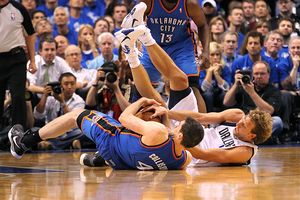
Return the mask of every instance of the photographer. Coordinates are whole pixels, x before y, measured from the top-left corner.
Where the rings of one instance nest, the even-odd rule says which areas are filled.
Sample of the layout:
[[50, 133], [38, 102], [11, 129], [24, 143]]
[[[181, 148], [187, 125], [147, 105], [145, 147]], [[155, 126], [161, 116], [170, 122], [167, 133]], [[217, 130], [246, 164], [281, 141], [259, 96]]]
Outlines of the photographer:
[[282, 121], [280, 117], [277, 117], [280, 115], [281, 101], [281, 94], [279, 90], [270, 83], [270, 67], [266, 62], [262, 61], [257, 61], [253, 66], [253, 70], [252, 74], [246, 71], [242, 71], [240, 70], [236, 71], [234, 84], [232, 86], [226, 94], [223, 102], [225, 106], [230, 106], [242, 109], [246, 114], [252, 109], [258, 108], [263, 111], [267, 112], [272, 115], [273, 122], [272, 135], [275, 140], [278, 137], [282, 131], [283, 127]]
[[[71, 73], [67, 72], [62, 74], [59, 79], [59, 82], [51, 82], [45, 87], [44, 92], [42, 96], [40, 101], [34, 109], [34, 117], [39, 120], [45, 120], [45, 123], [48, 123], [59, 116], [63, 115], [77, 108], [84, 108], [85, 104], [83, 99], [79, 95], [75, 94], [76, 84], [76, 77]], [[50, 140], [52, 146], [57, 149], [64, 149], [70, 147], [74, 139], [81, 137], [82, 133], [79, 129], [74, 129], [60, 137], [56, 139]]]
[[107, 82], [112, 83], [114, 83], [118, 78], [118, 67], [115, 63], [111, 62], [105, 62], [97, 71], [97, 75], [95, 80], [88, 92], [86, 100], [86, 108], [90, 109], [94, 109], [102, 112], [109, 115], [115, 119], [119, 119], [118, 118], [121, 113], [121, 110], [119, 105], [118, 104], [115, 96], [113, 91], [106, 84]]

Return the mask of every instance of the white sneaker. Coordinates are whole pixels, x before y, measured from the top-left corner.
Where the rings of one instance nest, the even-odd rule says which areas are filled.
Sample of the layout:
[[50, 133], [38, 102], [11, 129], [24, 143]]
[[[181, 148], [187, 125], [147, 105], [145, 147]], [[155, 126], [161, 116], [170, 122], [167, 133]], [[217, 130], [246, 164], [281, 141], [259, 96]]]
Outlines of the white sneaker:
[[128, 55], [129, 54], [134, 51], [135, 48], [136, 50], [136, 41], [138, 40], [139, 36], [143, 35], [147, 30], [148, 29], [144, 26], [146, 25], [141, 25], [134, 28], [122, 29], [119, 31], [115, 33], [115, 36], [120, 43], [122, 47], [123, 52]]
[[147, 6], [144, 2], [140, 2], [131, 10], [123, 20], [121, 26], [123, 28], [130, 28], [145, 24], [144, 23], [143, 19], [144, 17], [144, 13], [147, 8]]

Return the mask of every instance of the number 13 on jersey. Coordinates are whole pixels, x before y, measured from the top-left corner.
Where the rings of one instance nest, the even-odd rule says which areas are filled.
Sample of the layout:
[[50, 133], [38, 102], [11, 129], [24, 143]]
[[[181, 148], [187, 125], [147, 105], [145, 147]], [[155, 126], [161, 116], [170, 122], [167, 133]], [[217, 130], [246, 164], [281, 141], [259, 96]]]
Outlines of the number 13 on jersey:
[[172, 39], [173, 34], [169, 34], [161, 33], [161, 43], [169, 43], [173, 40]]

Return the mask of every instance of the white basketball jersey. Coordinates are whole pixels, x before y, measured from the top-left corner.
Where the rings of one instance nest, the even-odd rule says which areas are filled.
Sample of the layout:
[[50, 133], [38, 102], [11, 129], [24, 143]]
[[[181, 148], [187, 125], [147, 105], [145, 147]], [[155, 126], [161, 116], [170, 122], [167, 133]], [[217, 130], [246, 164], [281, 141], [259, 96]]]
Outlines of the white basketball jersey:
[[[191, 88], [191, 90], [190, 94], [186, 96], [186, 97], [182, 99], [171, 109], [170, 110], [178, 111], [183, 110], [198, 112], [198, 107], [196, 98], [194, 93]], [[174, 120], [170, 120], [171, 122], [171, 128], [173, 128], [179, 125], [181, 123], [178, 121]]]
[[[234, 132], [235, 126], [219, 125], [218, 126], [210, 128], [206, 128], [204, 129], [205, 131], [203, 140], [199, 143], [198, 147], [202, 149], [210, 149], [217, 148], [228, 149], [241, 146], [248, 146], [254, 149], [253, 157], [256, 153], [258, 148], [257, 145], [239, 140], [239, 139], [234, 136]], [[193, 160], [190, 165], [191, 166], [218, 166], [223, 164], [193, 158]]]

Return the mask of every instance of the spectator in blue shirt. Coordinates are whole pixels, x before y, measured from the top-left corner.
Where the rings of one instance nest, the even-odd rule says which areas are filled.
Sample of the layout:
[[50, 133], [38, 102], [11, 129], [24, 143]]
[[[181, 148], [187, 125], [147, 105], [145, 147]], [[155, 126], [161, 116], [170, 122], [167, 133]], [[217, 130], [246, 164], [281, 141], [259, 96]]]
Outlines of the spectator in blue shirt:
[[95, 22], [93, 28], [94, 28], [95, 38], [96, 41], [98, 37], [101, 33], [106, 32], [110, 32], [110, 24], [108, 20], [103, 17], [98, 18]]
[[280, 52], [281, 57], [285, 56], [284, 57], [286, 58], [289, 51], [288, 44], [291, 36], [294, 30], [294, 25], [292, 20], [288, 18], [281, 18], [278, 23], [278, 31], [282, 34], [283, 38], [283, 47]]
[[100, 48], [101, 54], [92, 60], [88, 62], [87, 61], [87, 65], [88, 69], [98, 69], [106, 62], [113, 62], [117, 60], [118, 60], [118, 56], [113, 53], [114, 44], [115, 38], [110, 32], [105, 32], [100, 35], [97, 40]]
[[223, 110], [223, 100], [226, 92], [229, 90], [231, 81], [231, 76], [229, 68], [225, 64], [222, 59], [222, 50], [219, 44], [215, 42], [211, 42], [209, 51], [210, 53], [209, 57], [210, 63], [210, 67], [200, 72], [199, 84], [201, 91], [203, 97], [206, 104], [207, 112], [218, 111]]
[[79, 31], [78, 38], [78, 45], [82, 52], [82, 59], [81, 64], [83, 68], [87, 68], [86, 62], [92, 60], [98, 56], [99, 54], [95, 40], [95, 36], [93, 27], [89, 25], [82, 25]]
[[32, 12], [31, 15], [31, 19], [33, 26], [34, 27], [35, 27], [37, 23], [41, 20], [46, 19], [46, 14], [42, 11], [36, 10]]
[[282, 98], [284, 109], [283, 117], [284, 127], [287, 130], [289, 130], [290, 121], [290, 117], [292, 113], [293, 109], [293, 103], [295, 96], [299, 95], [300, 87], [300, 70], [299, 66], [300, 54], [300, 38], [298, 37], [293, 37], [290, 39], [289, 46], [289, 50], [290, 56], [285, 59], [281, 59], [280, 63], [278, 64], [279, 74], [282, 91]]
[[258, 61], [264, 61], [268, 63], [270, 67], [271, 72], [270, 73], [270, 82], [277, 85], [278, 86], [279, 81], [278, 76], [278, 71], [276, 67], [275, 63], [271, 58], [264, 56], [266, 55], [261, 55], [261, 51], [263, 44], [263, 39], [261, 33], [259, 33], [255, 31], [251, 31], [246, 35], [245, 40], [243, 46], [241, 50], [241, 53], [243, 56], [235, 60], [232, 65], [232, 80], [234, 80], [234, 78], [236, 70], [251, 70], [252, 72], [252, 67], [255, 62]]
[[76, 31], [72, 30], [72, 28], [69, 24], [69, 13], [66, 7], [57, 7], [54, 11], [54, 21], [55, 23], [53, 27], [53, 37], [56, 37], [57, 35], [61, 35], [65, 36], [68, 40], [70, 44], [77, 44], [78, 42], [78, 36]]
[[242, 7], [238, 6], [234, 6], [230, 11], [228, 18], [229, 22], [229, 26], [228, 30], [235, 32], [237, 32], [238, 36], [238, 49], [240, 49], [243, 43], [244, 39], [245, 36], [242, 34], [240, 30], [242, 25], [244, 21], [244, 13]]
[[290, 55], [288, 59], [284, 59], [280, 62], [279, 67], [280, 80], [282, 88], [289, 91], [294, 91], [294, 94], [299, 93], [300, 89], [300, 70], [299, 66], [300, 58], [300, 38], [298, 37], [292, 37], [289, 43], [289, 49]]
[[232, 65], [233, 61], [242, 56], [237, 53], [237, 47], [238, 35], [236, 32], [230, 31], [226, 31], [223, 35], [223, 42], [222, 40], [223, 51], [222, 55], [226, 66], [230, 69], [230, 74], [232, 70]]
[[69, 25], [71, 26], [71, 29], [76, 31], [77, 32], [78, 32], [81, 26], [81, 25], [86, 24], [93, 25], [93, 23], [91, 19], [82, 11], [84, 5], [84, 1], [82, 0], [70, 0], [69, 3], [70, 10], [69, 8], [70, 15], [69, 17], [70, 21]]
[[54, 10], [57, 6], [58, 5], [57, 0], [45, 0], [45, 4], [42, 4], [37, 7], [36, 10], [40, 10], [44, 12], [46, 15], [48, 20], [52, 25], [54, 22], [53, 16], [54, 14]]
[[274, 87], [270, 82], [270, 73], [271, 71], [269, 65], [264, 61], [258, 60], [253, 65], [253, 69], [252, 74], [253, 80], [246, 82], [243, 74], [238, 71], [235, 74], [234, 79], [234, 83], [225, 96], [223, 101], [224, 105], [229, 106], [233, 106], [242, 109], [247, 114], [249, 110], [257, 108], [263, 111], [267, 112], [271, 115], [273, 120], [272, 135], [276, 139], [281, 133], [283, 128], [283, 124], [281, 118], [279, 117], [281, 113], [281, 94], [278, 88]]
[[104, 16], [105, 15], [106, 3], [104, 0], [85, 0], [85, 4], [83, 8], [83, 12], [93, 21], [93, 23], [100, 17]]
[[275, 30], [270, 32], [265, 36], [264, 43], [264, 47], [266, 47], [262, 50], [262, 54], [268, 57], [273, 59], [277, 66], [281, 59], [279, 53], [282, 47], [283, 43], [283, 37], [279, 31]]
[[128, 13], [128, 9], [126, 5], [124, 4], [123, 4], [118, 3], [114, 5], [113, 12], [112, 16], [115, 22], [115, 28], [113, 32], [113, 33], [119, 31], [121, 29], [121, 25], [123, 20], [127, 14]]

